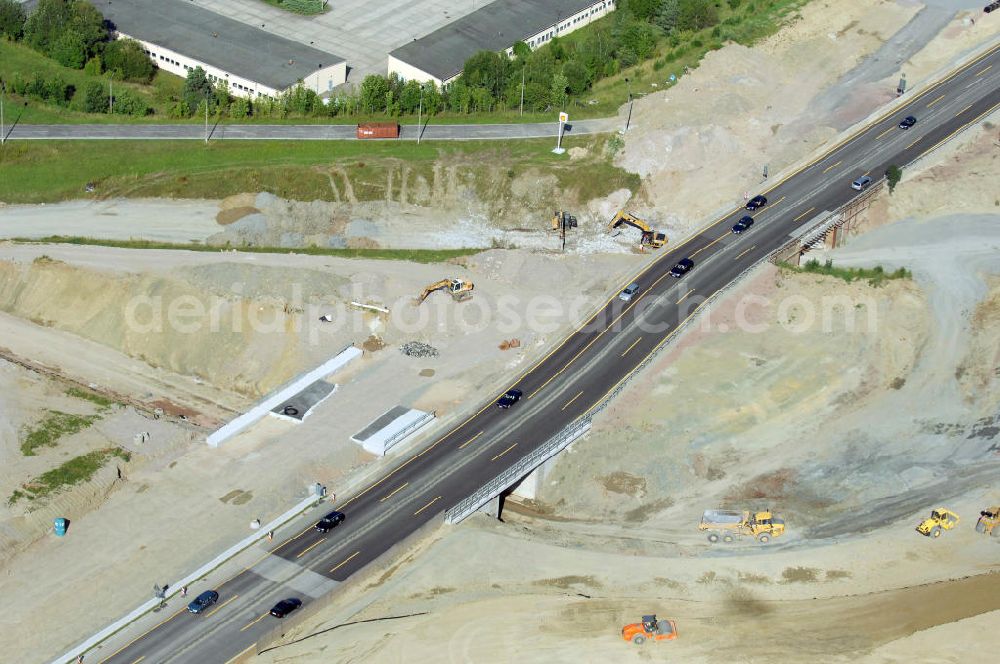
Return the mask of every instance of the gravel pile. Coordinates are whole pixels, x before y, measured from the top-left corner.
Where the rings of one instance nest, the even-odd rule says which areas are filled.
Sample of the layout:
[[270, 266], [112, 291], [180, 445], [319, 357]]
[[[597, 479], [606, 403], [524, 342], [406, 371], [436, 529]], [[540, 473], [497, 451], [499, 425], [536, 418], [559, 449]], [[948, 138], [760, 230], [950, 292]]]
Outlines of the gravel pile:
[[400, 347], [400, 351], [405, 355], [412, 357], [437, 357], [439, 353], [437, 349], [425, 343], [414, 341], [404, 343]]

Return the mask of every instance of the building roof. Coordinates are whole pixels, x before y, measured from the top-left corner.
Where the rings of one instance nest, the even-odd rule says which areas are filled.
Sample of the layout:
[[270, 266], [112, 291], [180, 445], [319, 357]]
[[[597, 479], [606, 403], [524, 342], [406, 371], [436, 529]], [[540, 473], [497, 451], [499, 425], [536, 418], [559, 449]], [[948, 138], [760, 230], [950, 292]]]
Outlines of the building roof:
[[495, 0], [482, 8], [421, 38], [392, 51], [390, 55], [443, 81], [451, 78], [461, 72], [467, 59], [481, 50], [501, 51], [511, 47], [516, 42], [528, 39], [565, 18], [601, 2], [603, 0]]
[[286, 89], [315, 71], [344, 62], [343, 58], [284, 38], [202, 8], [186, 0], [89, 0], [119, 31], [137, 39], [158, 45], [225, 71], [278, 90]]

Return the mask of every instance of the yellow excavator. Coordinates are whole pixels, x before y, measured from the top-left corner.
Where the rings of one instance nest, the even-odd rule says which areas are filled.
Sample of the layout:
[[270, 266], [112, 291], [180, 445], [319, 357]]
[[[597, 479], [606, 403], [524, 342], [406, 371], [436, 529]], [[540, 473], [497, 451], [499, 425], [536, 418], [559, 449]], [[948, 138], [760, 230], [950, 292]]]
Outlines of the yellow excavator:
[[448, 291], [455, 301], [462, 301], [471, 298], [474, 284], [470, 281], [454, 278], [446, 278], [425, 287], [415, 304], [420, 304], [433, 292], [444, 289]]
[[623, 210], [618, 212], [609, 225], [609, 232], [616, 230], [619, 227], [625, 225], [631, 226], [641, 231], [640, 246], [648, 245], [654, 248], [662, 248], [667, 242], [667, 236], [663, 233], [652, 229], [644, 221]]

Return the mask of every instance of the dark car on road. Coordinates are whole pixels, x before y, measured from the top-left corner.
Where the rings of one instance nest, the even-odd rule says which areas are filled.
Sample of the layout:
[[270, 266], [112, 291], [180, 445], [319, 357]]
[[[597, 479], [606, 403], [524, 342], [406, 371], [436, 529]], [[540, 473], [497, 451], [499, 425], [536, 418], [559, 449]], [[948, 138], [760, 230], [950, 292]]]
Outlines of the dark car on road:
[[302, 605], [302, 601], [296, 598], [289, 598], [280, 601], [271, 608], [270, 615], [281, 619], [298, 608]]
[[517, 403], [523, 395], [522, 391], [517, 389], [510, 389], [497, 400], [497, 406], [502, 409], [506, 409]]
[[315, 530], [325, 533], [327, 533], [345, 520], [345, 514], [338, 511], [332, 511], [326, 515], [315, 524]]
[[752, 211], [765, 207], [767, 204], [767, 198], [761, 195], [757, 195], [752, 198], [747, 202], [745, 206], [747, 210]]
[[913, 115], [904, 118], [898, 125], [899, 128], [904, 130], [908, 129], [916, 124], [917, 120]]
[[679, 278], [691, 270], [695, 264], [690, 258], [685, 258], [678, 262], [671, 270], [670, 275], [676, 278]]
[[209, 590], [201, 593], [192, 601], [188, 605], [187, 610], [191, 613], [197, 614], [202, 612], [206, 609], [214, 604], [218, 600], [219, 596], [217, 592], [213, 590]]
[[754, 219], [748, 215], [744, 215], [732, 228], [732, 233], [739, 234], [749, 229], [754, 223]]

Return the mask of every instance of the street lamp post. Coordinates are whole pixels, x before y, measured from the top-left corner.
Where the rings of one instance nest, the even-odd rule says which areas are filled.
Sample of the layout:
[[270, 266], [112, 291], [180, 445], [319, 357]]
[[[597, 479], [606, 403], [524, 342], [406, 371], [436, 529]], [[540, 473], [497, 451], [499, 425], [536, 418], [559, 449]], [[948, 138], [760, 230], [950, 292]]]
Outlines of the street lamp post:
[[111, 71], [109, 79], [109, 114], [113, 116], [113, 78], [115, 71]]
[[628, 98], [629, 108], [624, 132], [625, 131], [626, 133], [629, 127], [632, 112], [633, 98], [631, 92], [630, 85], [630, 81], [628, 78], [624, 78], [626, 83], [628, 91]]
[[4, 106], [5, 82], [0, 78], [0, 145], [4, 145], [6, 136], [4, 118]]

